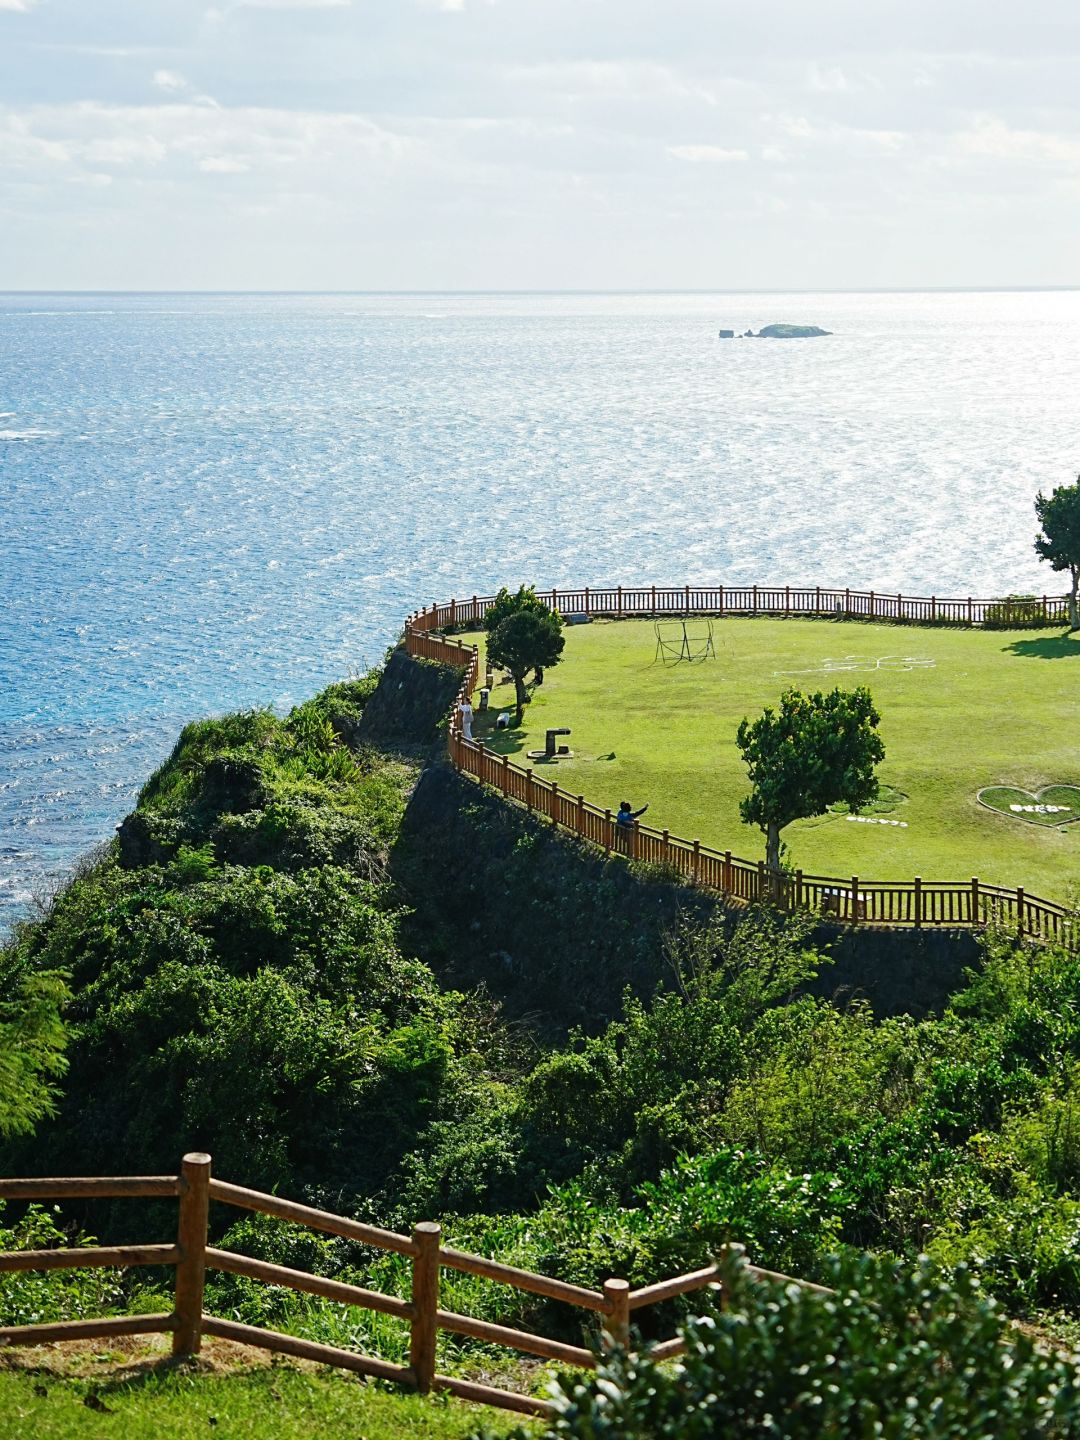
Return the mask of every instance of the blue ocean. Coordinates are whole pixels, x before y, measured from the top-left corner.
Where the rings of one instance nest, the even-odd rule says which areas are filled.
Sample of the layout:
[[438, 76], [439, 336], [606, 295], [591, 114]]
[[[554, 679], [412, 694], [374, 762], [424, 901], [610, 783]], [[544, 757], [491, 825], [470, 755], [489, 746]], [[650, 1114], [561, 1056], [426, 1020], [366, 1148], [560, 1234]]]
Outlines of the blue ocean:
[[[1033, 556], [1035, 491], [1076, 479], [1080, 368], [1080, 294], [1041, 293], [373, 296], [0, 295], [0, 930], [44, 898], [83, 853], [107, 838], [185, 721], [230, 707], [285, 706], [380, 659], [408, 610], [431, 599], [488, 592], [501, 583], [811, 583], [958, 595], [1064, 588]], [[821, 325], [834, 333], [815, 341], [718, 340], [720, 326], [741, 331], [779, 321]]]

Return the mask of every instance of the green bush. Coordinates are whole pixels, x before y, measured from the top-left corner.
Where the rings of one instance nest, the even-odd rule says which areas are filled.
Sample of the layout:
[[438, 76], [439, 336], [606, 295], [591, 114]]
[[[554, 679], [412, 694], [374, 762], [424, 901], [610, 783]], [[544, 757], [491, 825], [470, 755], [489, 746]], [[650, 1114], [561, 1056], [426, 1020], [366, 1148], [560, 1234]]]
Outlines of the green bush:
[[987, 606], [982, 624], [988, 629], [1044, 628], [1061, 622], [1048, 620], [1042, 598], [1030, 595], [1010, 595]]
[[[28, 1325], [101, 1316], [120, 1309], [123, 1296], [120, 1271], [99, 1269], [73, 1269], [53, 1272], [20, 1272], [0, 1273], [0, 1326]], [[0, 1252], [95, 1245], [93, 1237], [75, 1233], [73, 1237], [59, 1222], [59, 1209], [30, 1205], [19, 1220], [5, 1224], [4, 1202], [0, 1200]]]
[[909, 1267], [867, 1257], [832, 1261], [830, 1278], [836, 1294], [813, 1293], [797, 1286], [755, 1282], [741, 1263], [728, 1266], [725, 1305], [684, 1323], [687, 1354], [674, 1366], [614, 1349], [589, 1378], [563, 1376], [553, 1389], [557, 1413], [542, 1434], [550, 1440], [750, 1440], [841, 1440], [845, 1437], [916, 1437], [920, 1440], [1024, 1440], [1080, 1436], [1080, 1373], [1074, 1360], [1046, 1353], [1025, 1336], [1008, 1330], [993, 1304], [980, 1295], [975, 1275], [964, 1266], [947, 1273], [924, 1261]]

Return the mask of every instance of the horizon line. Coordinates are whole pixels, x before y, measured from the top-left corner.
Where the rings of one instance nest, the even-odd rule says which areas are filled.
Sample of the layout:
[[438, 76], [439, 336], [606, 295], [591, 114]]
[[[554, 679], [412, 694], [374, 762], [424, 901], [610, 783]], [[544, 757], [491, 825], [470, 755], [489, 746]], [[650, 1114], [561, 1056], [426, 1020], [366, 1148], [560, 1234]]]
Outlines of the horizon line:
[[459, 288], [389, 289], [319, 289], [149, 288], [127, 289], [24, 287], [0, 289], [0, 296], [148, 296], [171, 295], [214, 296], [404, 297], [419, 296], [633, 296], [785, 295], [964, 294], [1036, 293], [1070, 293], [1080, 291], [1080, 282], [1066, 284], [953, 286], [810, 287], [664, 288], [527, 288], [463, 289]]

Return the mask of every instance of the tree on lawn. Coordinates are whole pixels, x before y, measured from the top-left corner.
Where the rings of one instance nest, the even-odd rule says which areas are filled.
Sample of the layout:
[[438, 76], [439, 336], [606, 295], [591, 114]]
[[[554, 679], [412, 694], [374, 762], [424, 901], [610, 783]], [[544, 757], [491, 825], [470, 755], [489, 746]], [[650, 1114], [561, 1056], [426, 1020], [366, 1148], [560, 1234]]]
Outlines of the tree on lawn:
[[[538, 597], [534, 586], [521, 585], [516, 592], [512, 592], [505, 586], [500, 589], [484, 617], [484, 628], [489, 636], [501, 622], [510, 615], [526, 611], [549, 615], [558, 613]], [[543, 666], [536, 667], [536, 680], [538, 684], [543, 682]]]
[[552, 614], [551, 608], [538, 597], [535, 587], [522, 585], [516, 592], [512, 592], [506, 587], [501, 588], [484, 616], [484, 628], [486, 633], [491, 634], [500, 622], [512, 614], [528, 610]]
[[743, 821], [758, 825], [766, 836], [766, 859], [771, 872], [780, 872], [780, 831], [794, 820], [824, 814], [832, 804], [844, 802], [854, 811], [874, 799], [879, 791], [874, 768], [884, 757], [884, 745], [876, 729], [880, 719], [869, 690], [863, 687], [807, 695], [791, 688], [782, 694], [778, 711], [769, 708], [752, 724], [745, 718], [738, 729], [737, 743], [747, 765], [752, 793], [739, 803]]
[[1080, 582], [1080, 476], [1078, 484], [1056, 487], [1048, 498], [1040, 491], [1035, 502], [1036, 516], [1043, 530], [1035, 539], [1035, 549], [1040, 558], [1048, 561], [1054, 571], [1068, 570], [1071, 578], [1071, 587], [1068, 599], [1070, 627], [1073, 631], [1080, 629], [1080, 616], [1078, 612], [1078, 586]]
[[516, 725], [521, 725], [526, 701], [525, 676], [531, 670], [547, 668], [558, 663], [565, 643], [560, 617], [545, 606], [543, 610], [529, 609], [514, 612], [503, 618], [488, 636], [487, 654], [491, 662], [510, 673], [515, 682], [517, 711]]

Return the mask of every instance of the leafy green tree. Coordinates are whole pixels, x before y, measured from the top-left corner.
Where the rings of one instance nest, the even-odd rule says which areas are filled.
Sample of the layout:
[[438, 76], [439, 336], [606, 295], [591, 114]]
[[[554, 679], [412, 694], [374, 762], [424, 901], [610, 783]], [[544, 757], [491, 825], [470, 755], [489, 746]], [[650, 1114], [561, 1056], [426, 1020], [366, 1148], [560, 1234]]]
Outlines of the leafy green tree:
[[1049, 562], [1054, 571], [1068, 571], [1071, 579], [1071, 587], [1068, 599], [1071, 631], [1080, 630], [1080, 616], [1077, 597], [1080, 584], [1080, 477], [1075, 485], [1056, 487], [1048, 498], [1040, 491], [1035, 500], [1036, 516], [1043, 530], [1035, 539], [1035, 549], [1040, 558]]
[[544, 610], [528, 609], [515, 611], [500, 621], [489, 635], [487, 653], [493, 663], [510, 672], [515, 684], [517, 711], [516, 724], [522, 724], [524, 706], [527, 701], [525, 677], [530, 670], [549, 668], [559, 662], [565, 643], [560, 616], [545, 607]]
[[0, 1137], [31, 1134], [39, 1121], [56, 1114], [56, 1081], [66, 1068], [64, 1052], [67, 1037], [60, 1010], [69, 993], [63, 975], [56, 971], [20, 972], [12, 964], [0, 969]]
[[544, 613], [554, 613], [538, 596], [534, 587], [521, 585], [516, 592], [511, 592], [506, 586], [500, 589], [484, 617], [484, 629], [489, 635], [501, 621], [510, 615], [524, 611], [534, 611]]
[[819, 692], [809, 695], [790, 688], [781, 695], [779, 712], [768, 707], [754, 723], [744, 718], [737, 733], [737, 743], [747, 765], [753, 792], [739, 803], [743, 821], [758, 825], [766, 836], [767, 865], [774, 874], [780, 870], [780, 831], [794, 820], [821, 815], [834, 803], [845, 802], [854, 810], [874, 799], [879, 791], [874, 768], [885, 756], [884, 746], [876, 729], [880, 720], [868, 688], [859, 687], [849, 692], [837, 688], [825, 695]]

